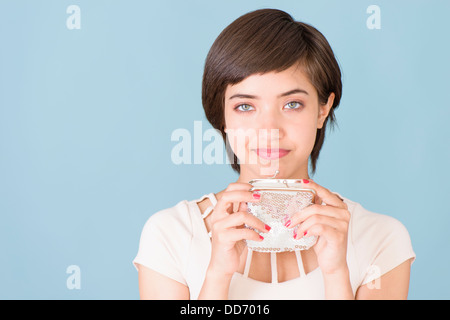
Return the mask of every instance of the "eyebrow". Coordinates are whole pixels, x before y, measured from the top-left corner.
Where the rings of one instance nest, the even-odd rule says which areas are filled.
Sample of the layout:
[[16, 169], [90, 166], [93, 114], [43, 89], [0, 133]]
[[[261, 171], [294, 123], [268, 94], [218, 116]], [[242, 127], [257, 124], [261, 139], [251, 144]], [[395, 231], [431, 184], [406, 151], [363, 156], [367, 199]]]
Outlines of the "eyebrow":
[[[277, 97], [279, 98], [293, 94], [298, 93], [303, 93], [307, 95], [309, 95], [308, 92], [302, 89], [294, 89], [287, 92], [281, 94]], [[234, 98], [240, 98], [255, 99], [259, 99], [260, 97], [252, 95], [246, 94], [242, 94], [238, 93], [230, 97], [229, 100], [233, 99]]]

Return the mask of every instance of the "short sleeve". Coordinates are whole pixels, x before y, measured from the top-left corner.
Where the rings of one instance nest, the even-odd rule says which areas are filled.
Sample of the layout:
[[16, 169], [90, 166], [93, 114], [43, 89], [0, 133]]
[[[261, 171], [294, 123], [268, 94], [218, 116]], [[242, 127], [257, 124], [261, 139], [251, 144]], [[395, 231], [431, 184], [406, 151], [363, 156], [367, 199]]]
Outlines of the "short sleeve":
[[140, 239], [138, 252], [133, 262], [136, 268], [138, 263], [159, 273], [186, 285], [186, 281], [184, 275], [184, 270], [187, 248], [189, 241], [186, 237], [186, 232], [180, 223], [168, 209], [156, 213], [148, 219], [143, 228]]
[[402, 223], [394, 218], [389, 216], [373, 213], [370, 227], [366, 229], [368, 231], [361, 240], [360, 247], [365, 247], [366, 252], [362, 272], [362, 285], [366, 284], [379, 278], [399, 265], [407, 260], [412, 258], [412, 263], [416, 256], [413, 250], [410, 237], [408, 231]]

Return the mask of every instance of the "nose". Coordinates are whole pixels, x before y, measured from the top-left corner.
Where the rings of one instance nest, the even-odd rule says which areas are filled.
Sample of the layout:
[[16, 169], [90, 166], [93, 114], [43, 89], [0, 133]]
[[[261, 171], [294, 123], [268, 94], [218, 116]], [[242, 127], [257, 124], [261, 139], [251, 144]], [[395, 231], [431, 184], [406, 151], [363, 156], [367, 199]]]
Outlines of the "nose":
[[267, 106], [266, 108], [262, 108], [258, 117], [255, 124], [258, 130], [258, 138], [259, 142], [266, 142], [267, 148], [275, 147], [279, 147], [279, 143], [283, 138], [285, 134], [283, 127], [283, 118], [280, 110], [273, 106]]
[[256, 119], [259, 125], [259, 127], [267, 129], [281, 129], [282, 127], [283, 121], [283, 117], [282, 110], [279, 109], [278, 106], [274, 105], [269, 105], [269, 104], [265, 106], [261, 108], [260, 107], [258, 118]]

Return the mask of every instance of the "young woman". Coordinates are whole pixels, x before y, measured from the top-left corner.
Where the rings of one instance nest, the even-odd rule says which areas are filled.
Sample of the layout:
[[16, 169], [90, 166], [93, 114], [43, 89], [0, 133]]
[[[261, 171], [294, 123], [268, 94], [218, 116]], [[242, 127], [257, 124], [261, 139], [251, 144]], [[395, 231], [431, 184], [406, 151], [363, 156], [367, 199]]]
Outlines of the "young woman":
[[[142, 231], [139, 250], [134, 262], [139, 274], [139, 286], [141, 299], [407, 299], [411, 264], [415, 257], [408, 232], [402, 224], [394, 218], [366, 210], [362, 206], [310, 180], [308, 169], [310, 164], [314, 174], [328, 121], [335, 122], [334, 111], [338, 106], [342, 95], [341, 72], [332, 50], [324, 36], [312, 26], [293, 20], [289, 14], [276, 9], [262, 9], [243, 15], [223, 30], [212, 46], [206, 60], [203, 79], [202, 100], [206, 116], [213, 127], [221, 132], [235, 171], [239, 173], [237, 181], [218, 193], [210, 193], [192, 201], [182, 201], [173, 207], [158, 212], [150, 217]], [[305, 185], [317, 192], [316, 203], [294, 214], [286, 224], [286, 228], [297, 228], [296, 239], [306, 235], [318, 237], [317, 243], [308, 250], [271, 254], [251, 251], [247, 248], [245, 240], [261, 241], [270, 228], [247, 211], [247, 203], [259, 201], [259, 196], [249, 191], [252, 186], [247, 182], [257, 178], [269, 178], [272, 174], [263, 173], [263, 165], [274, 164], [279, 172], [276, 178], [301, 179]], [[253, 129], [256, 134], [247, 138], [240, 147], [234, 142], [238, 131]], [[247, 161], [255, 154], [258, 161]], [[264, 142], [255, 147], [254, 141]]]

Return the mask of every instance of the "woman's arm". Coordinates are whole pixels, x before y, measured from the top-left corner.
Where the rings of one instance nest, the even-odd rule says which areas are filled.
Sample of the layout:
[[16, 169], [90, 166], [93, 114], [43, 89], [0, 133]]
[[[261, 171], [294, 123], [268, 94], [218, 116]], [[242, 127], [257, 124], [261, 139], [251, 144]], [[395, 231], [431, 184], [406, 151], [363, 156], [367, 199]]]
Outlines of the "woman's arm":
[[337, 271], [332, 274], [323, 274], [324, 278], [325, 298], [329, 300], [354, 300], [355, 298], [352, 290], [348, 268], [345, 268], [340, 271]]
[[[262, 241], [262, 237], [254, 230], [264, 233], [270, 232], [268, 226], [247, 211], [246, 203], [259, 201], [250, 190], [251, 185], [247, 183], [231, 183], [218, 201], [211, 215], [213, 219], [211, 230], [212, 236], [212, 249], [210, 263], [198, 299], [228, 299], [228, 290], [232, 276], [239, 266], [241, 254], [243, 250], [243, 243], [245, 239], [257, 241]], [[139, 287], [141, 299], [174, 299], [181, 300], [190, 298], [188, 287], [155, 271], [138, 264], [139, 276]], [[237, 213], [232, 211], [234, 202], [240, 203]], [[248, 225], [254, 229], [245, 228], [244, 225]]]
[[208, 270], [201, 290], [198, 299], [201, 300], [228, 300], [228, 293], [231, 280], [231, 276], [225, 276], [222, 274], [215, 273], [214, 271]]
[[294, 214], [285, 226], [289, 228], [299, 227], [296, 231], [295, 240], [306, 235], [319, 237], [316, 243], [312, 248], [317, 256], [317, 261], [322, 271], [324, 281], [325, 297], [327, 299], [339, 300], [344, 299], [354, 299], [354, 297], [350, 282], [349, 271], [346, 260], [347, 254], [348, 231], [350, 218], [350, 214], [347, 204], [339, 197], [310, 179], [303, 179], [303, 183], [316, 191], [316, 196], [315, 203]]
[[385, 274], [378, 279], [362, 286], [357, 290], [356, 299], [365, 300], [398, 300], [407, 299], [408, 294], [410, 277], [411, 258]]
[[[255, 230], [264, 233], [269, 232], [270, 227], [266, 225], [259, 219], [248, 212], [247, 202], [259, 202], [260, 196], [250, 191], [251, 185], [247, 183], [230, 183], [221, 197], [218, 201], [211, 215], [212, 223], [211, 229], [212, 239], [211, 243], [212, 247], [210, 262], [206, 273], [204, 282], [201, 290], [198, 299], [204, 299], [223, 300], [228, 299], [228, 291], [233, 274], [237, 271], [240, 263], [240, 258], [245, 246], [244, 240], [262, 241], [263, 237], [258, 234]], [[239, 203], [238, 211], [233, 212], [234, 203]], [[244, 227], [244, 225], [250, 226], [253, 230]]]
[[188, 287], [181, 283], [165, 276], [140, 264], [137, 264], [138, 268], [139, 291], [141, 300], [155, 300], [159, 299], [168, 300], [189, 300], [190, 296]]

